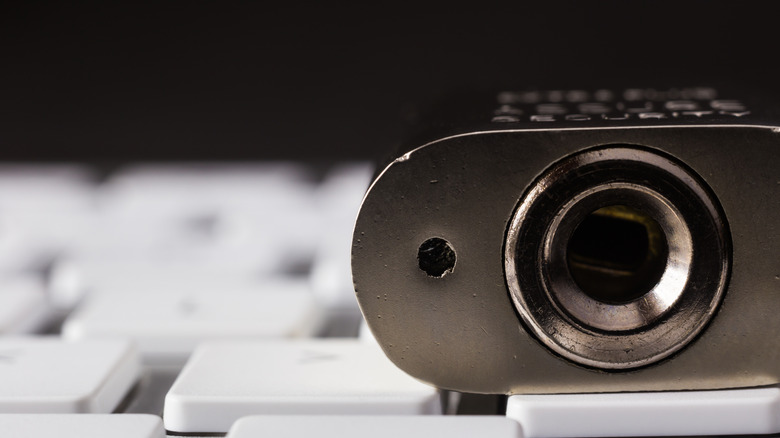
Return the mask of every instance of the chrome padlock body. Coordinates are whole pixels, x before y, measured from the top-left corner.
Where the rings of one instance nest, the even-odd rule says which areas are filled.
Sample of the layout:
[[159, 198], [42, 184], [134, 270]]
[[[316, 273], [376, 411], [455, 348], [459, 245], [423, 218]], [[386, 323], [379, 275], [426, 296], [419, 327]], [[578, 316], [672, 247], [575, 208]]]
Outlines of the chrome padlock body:
[[[670, 100], [668, 93], [641, 96], [656, 106], [651, 113], [626, 112], [630, 106], [641, 108], [645, 101], [627, 99], [626, 93], [610, 92], [625, 99], [600, 100], [603, 112], [571, 113], [584, 107], [576, 101], [557, 103], [570, 113], [541, 114], [539, 102], [514, 101], [505, 93], [480, 103], [466, 102], [468, 110], [454, 110], [453, 123], [438, 124], [382, 164], [364, 199], [354, 232], [352, 258], [355, 292], [367, 323], [388, 358], [410, 375], [441, 388], [474, 393], [512, 394], [687, 390], [753, 387], [780, 383], [780, 153], [780, 124], [772, 122], [772, 111], [742, 99], [717, 100], [711, 89], [694, 89], [685, 100]], [[647, 222], [642, 249], [612, 256], [589, 251], [593, 241], [625, 238], [614, 230], [635, 230]], [[637, 253], [640, 267], [626, 270], [623, 262]], [[600, 295], [606, 283], [613, 284], [618, 296]], [[625, 274], [632, 281], [612, 280]]]

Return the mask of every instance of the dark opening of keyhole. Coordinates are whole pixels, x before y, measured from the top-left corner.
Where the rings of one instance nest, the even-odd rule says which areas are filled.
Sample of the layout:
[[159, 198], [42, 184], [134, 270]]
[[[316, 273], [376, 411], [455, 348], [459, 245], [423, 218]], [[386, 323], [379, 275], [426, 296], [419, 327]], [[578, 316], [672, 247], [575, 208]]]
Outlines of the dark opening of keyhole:
[[668, 255], [668, 246], [663, 231], [657, 222], [648, 215], [636, 209], [622, 205], [614, 205], [599, 209], [589, 214], [577, 227], [569, 240], [567, 250], [567, 260], [569, 271], [577, 285], [590, 297], [606, 303], [621, 304], [634, 300], [651, 290], [659, 281], [665, 269]]

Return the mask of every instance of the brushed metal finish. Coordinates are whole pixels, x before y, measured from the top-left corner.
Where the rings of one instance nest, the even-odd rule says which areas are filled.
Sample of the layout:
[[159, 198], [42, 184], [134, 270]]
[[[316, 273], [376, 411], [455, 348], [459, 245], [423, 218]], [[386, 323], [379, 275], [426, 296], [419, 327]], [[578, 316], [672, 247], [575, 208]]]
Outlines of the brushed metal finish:
[[[656, 125], [648, 126], [570, 128], [566, 126], [479, 131], [447, 136], [403, 150], [381, 168], [366, 195], [355, 225], [352, 253], [353, 277], [358, 301], [370, 329], [391, 361], [414, 377], [439, 387], [472, 393], [521, 394], [722, 389], [774, 385], [780, 382], [780, 317], [780, 257], [780, 177], [779, 130], [769, 126], [698, 124], [687, 126]], [[683, 164], [686, 171], [699, 176], [719, 203], [732, 238], [730, 275], [723, 280], [726, 291], [712, 319], [685, 347], [650, 365], [618, 371], [607, 371], [580, 365], [553, 352], [532, 333], [519, 315], [505, 282], [504, 255], [507, 231], [521, 199], [548, 169], [568, 157], [606, 145], [627, 145]], [[442, 277], [432, 277], [419, 269], [417, 257], [420, 245], [432, 236], [446, 240], [458, 256], [453, 269]], [[653, 188], [683, 212], [676, 194]], [[696, 253], [707, 253], [694, 245], [692, 271], [702, 267]], [[535, 239], [538, 251], [545, 235], [540, 231]], [[690, 229], [693, 242], [702, 240], [694, 227]], [[540, 277], [534, 263], [533, 279]], [[662, 324], [668, 312], [657, 319]]]

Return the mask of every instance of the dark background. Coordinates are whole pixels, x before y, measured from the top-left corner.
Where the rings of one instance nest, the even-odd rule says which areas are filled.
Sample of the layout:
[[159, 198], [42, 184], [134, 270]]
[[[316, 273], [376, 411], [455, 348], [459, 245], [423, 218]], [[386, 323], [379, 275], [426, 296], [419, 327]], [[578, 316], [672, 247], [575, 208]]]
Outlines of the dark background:
[[725, 81], [746, 83], [770, 95], [776, 94], [778, 35], [775, 12], [739, 2], [557, 2], [472, 3], [466, 7], [450, 3], [401, 4], [392, 2], [367, 2], [351, 6], [289, 2], [271, 4], [213, 2], [166, 3], [147, 5], [124, 3], [78, 5], [50, 2], [24, 2], [0, 7], [0, 160], [91, 160], [100, 161], [206, 159], [294, 159], [333, 160], [370, 158], [400, 140], [415, 108], [448, 93], [474, 88], [593, 87], [617, 85], [694, 85]]

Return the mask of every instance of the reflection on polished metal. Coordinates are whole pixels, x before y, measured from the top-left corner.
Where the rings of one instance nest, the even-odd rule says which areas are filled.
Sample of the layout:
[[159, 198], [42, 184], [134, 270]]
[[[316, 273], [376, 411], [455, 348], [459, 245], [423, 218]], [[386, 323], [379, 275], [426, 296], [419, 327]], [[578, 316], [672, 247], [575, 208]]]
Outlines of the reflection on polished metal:
[[[677, 209], [658, 193], [638, 184], [615, 182], [589, 188], [566, 204], [556, 216], [550, 226], [544, 242], [541, 264], [547, 291], [567, 313], [586, 326], [607, 331], [624, 331], [638, 329], [650, 324], [671, 309], [683, 292], [689, 274], [693, 251], [690, 232]], [[657, 218], [666, 238], [669, 249], [666, 266], [660, 279], [654, 287], [639, 297], [622, 304], [614, 304], [600, 301], [591, 297], [579, 288], [569, 273], [565, 262], [567, 245], [575, 228], [587, 214], [594, 210], [593, 206], [611, 202], [619, 198], [623, 202], [634, 203], [653, 218]]]
[[[658, 119], [616, 113], [586, 114], [579, 101], [545, 102], [547, 93], [520, 93], [517, 100], [467, 94], [446, 100], [423, 119], [416, 134], [382, 161], [362, 203], [352, 238], [352, 270], [356, 297], [369, 329], [389, 359], [411, 376], [446, 390], [485, 394], [556, 394], [707, 390], [777, 385], [780, 381], [780, 257], [780, 153], [780, 106], [760, 103], [732, 89], [685, 97], [697, 102], [663, 102], [680, 91], [628, 100], [634, 91], [613, 90], [614, 102], [640, 107], [650, 100]], [[583, 114], [550, 115], [534, 112], [540, 103], [556, 103]], [[746, 114], [717, 114], [725, 98], [743, 101]], [[699, 110], [682, 109], [697, 104]]]
[[[607, 369], [630, 369], [654, 363], [681, 349], [701, 331], [713, 315], [723, 295], [729, 269], [728, 236], [725, 223], [714, 200], [696, 176], [671, 159], [645, 150], [621, 146], [613, 146], [579, 153], [552, 166], [527, 192], [520, 202], [508, 229], [505, 248], [505, 275], [512, 299], [523, 321], [542, 343], [561, 356], [583, 365]], [[659, 278], [647, 290], [627, 291], [628, 298], [609, 302], [583, 290], [573, 277], [568, 262], [569, 243], [575, 231], [587, 216], [602, 207], [625, 206], [647, 216], [661, 228], [666, 246], [666, 260]]]

